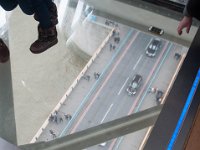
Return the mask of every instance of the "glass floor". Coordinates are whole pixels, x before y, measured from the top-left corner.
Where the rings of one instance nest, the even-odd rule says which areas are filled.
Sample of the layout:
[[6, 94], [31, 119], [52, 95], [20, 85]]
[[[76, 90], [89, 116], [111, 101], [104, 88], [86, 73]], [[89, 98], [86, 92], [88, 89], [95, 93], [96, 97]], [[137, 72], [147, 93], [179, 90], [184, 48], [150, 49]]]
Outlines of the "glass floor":
[[[133, 22], [123, 21], [112, 14], [106, 13], [98, 7], [89, 2], [81, 0], [55, 0], [58, 7], [59, 23], [57, 27], [59, 35], [59, 43], [49, 50], [39, 55], [34, 55], [29, 51], [29, 47], [32, 41], [37, 37], [36, 24], [32, 18], [23, 15], [17, 10], [11, 14], [7, 15], [7, 22], [2, 20], [0, 25], [1, 36], [9, 45], [11, 52], [11, 67], [13, 94], [17, 133], [18, 145], [43, 141], [48, 141], [114, 120], [164, 103], [167, 96], [171, 88], [182, 63], [187, 53], [190, 40], [171, 40], [163, 35], [155, 34], [149, 31], [150, 24], [142, 25]], [[134, 150], [140, 149], [143, 140], [149, 128], [148, 128], [129, 134], [123, 137], [105, 142], [92, 147], [87, 148], [87, 150]], [[22, 19], [29, 19], [27, 22], [22, 22], [25, 27], [24, 31], [24, 38], [15, 36], [23, 33], [18, 27], [12, 29], [15, 23], [14, 16], [18, 18], [20, 14]], [[124, 9], [126, 5], [118, 2], [112, 2], [118, 4]], [[1, 10], [2, 18], [5, 20], [5, 12]], [[30, 28], [34, 28], [34, 33], [30, 33]], [[158, 18], [154, 20], [160, 22]], [[144, 11], [143, 17], [147, 12]], [[193, 32], [196, 31], [194, 26]]]

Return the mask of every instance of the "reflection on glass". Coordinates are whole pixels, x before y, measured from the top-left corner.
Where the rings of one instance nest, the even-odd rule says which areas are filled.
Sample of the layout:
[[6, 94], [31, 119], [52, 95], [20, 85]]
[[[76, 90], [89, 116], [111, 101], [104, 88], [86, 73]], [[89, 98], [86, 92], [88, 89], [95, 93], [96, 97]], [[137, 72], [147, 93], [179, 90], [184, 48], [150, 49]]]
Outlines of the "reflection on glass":
[[[187, 48], [183, 46], [169, 41], [160, 36], [147, 33], [112, 19], [108, 16], [99, 16], [94, 7], [86, 3], [82, 0], [59, 0], [55, 1], [58, 6], [60, 39], [58, 46], [53, 48], [45, 54], [34, 56], [26, 51], [13, 51], [12, 68], [14, 76], [14, 93], [17, 112], [17, 118], [22, 115], [27, 118], [27, 122], [22, 119], [17, 121], [19, 134], [25, 133], [28, 129], [27, 123], [34, 129], [29, 135], [33, 134], [36, 135], [25, 139], [21, 137], [20, 142], [30, 142], [48, 141], [92, 127], [125, 116], [132, 114], [163, 103], [172, 85], [181, 64], [187, 52]], [[116, 148], [125, 149], [121, 143], [128, 143], [133, 140], [137, 139], [140, 144], [147, 130], [145, 129], [125, 137], [105, 142], [93, 147], [87, 149], [108, 149], [109, 147]], [[41, 118], [36, 121], [30, 117], [33, 113], [38, 118]], [[27, 106], [28, 114], [20, 109]], [[24, 131], [19, 125], [27, 127]], [[22, 60], [19, 53], [24, 55]], [[25, 59], [32, 60], [24, 63]]]
[[[74, 17], [71, 21], [71, 34], [66, 43], [68, 48], [77, 51], [84, 51], [81, 57], [88, 56], [89, 61], [68, 90], [63, 97], [55, 110], [51, 114], [45, 126], [37, 140], [38, 141], [47, 141], [83, 130], [136, 112], [158, 105], [163, 102], [172, 84], [170, 84], [175, 78], [175, 71], [177, 74], [177, 69], [187, 52], [187, 48], [172, 42], [166, 40], [158, 36], [148, 34], [131, 27], [109, 19], [96, 15], [93, 7], [91, 7], [81, 1], [79, 1], [74, 11]], [[120, 138], [113, 141], [101, 143], [97, 146], [103, 148], [114, 147], [118, 147], [123, 138]], [[133, 133], [135, 138], [140, 136], [136, 133]], [[140, 142], [144, 137], [145, 130], [142, 135]], [[94, 147], [90, 149], [99, 149]]]
[[6, 21], [6, 14], [4, 10], [3, 11], [2, 7], [0, 7], [0, 28], [1, 28], [5, 25]]

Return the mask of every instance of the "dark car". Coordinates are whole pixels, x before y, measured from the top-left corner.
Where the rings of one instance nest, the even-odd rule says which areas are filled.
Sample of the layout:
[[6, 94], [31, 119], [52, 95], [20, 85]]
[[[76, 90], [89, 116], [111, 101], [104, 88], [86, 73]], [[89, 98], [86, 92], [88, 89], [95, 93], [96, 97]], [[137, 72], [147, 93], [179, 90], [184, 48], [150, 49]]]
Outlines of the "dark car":
[[151, 26], [149, 27], [149, 31], [155, 34], [159, 35], [163, 35], [164, 34], [164, 30], [161, 29], [157, 27]]
[[142, 76], [138, 74], [136, 74], [133, 78], [131, 82], [127, 88], [127, 90], [126, 90], [128, 93], [128, 95], [135, 95], [137, 91], [141, 84], [142, 80]]
[[155, 57], [155, 56], [157, 52], [160, 48], [161, 46], [161, 40], [159, 38], [155, 38], [155, 40], [154, 38], [148, 46], [146, 50], [146, 55], [150, 57]]
[[158, 104], [160, 104], [162, 100], [163, 96], [164, 93], [160, 90], [158, 90], [156, 94], [156, 100]]

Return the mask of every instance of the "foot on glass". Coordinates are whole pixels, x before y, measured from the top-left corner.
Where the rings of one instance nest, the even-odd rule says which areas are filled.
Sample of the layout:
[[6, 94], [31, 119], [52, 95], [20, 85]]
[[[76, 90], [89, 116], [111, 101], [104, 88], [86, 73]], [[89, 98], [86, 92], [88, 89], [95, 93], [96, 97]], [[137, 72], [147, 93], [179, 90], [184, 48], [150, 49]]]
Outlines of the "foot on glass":
[[51, 27], [47, 29], [42, 29], [39, 24], [38, 29], [38, 33], [39, 35], [37, 40], [31, 45], [30, 50], [32, 53], [37, 54], [41, 53], [45, 51], [51, 47], [58, 43], [57, 35], [57, 31], [55, 26]]

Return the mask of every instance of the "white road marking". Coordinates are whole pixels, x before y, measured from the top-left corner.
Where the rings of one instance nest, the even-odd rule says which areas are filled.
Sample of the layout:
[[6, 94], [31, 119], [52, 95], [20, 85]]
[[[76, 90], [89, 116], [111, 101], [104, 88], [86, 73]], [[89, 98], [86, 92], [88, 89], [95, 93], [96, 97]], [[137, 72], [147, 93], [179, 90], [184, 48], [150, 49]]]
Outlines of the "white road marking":
[[136, 63], [133, 68], [134, 71], [142, 58], [143, 56], [143, 55], [142, 54]]
[[148, 47], [149, 46], [153, 39], [153, 37], [152, 37], [149, 42], [145, 49], [146, 51]]
[[126, 84], [129, 78], [130, 77], [128, 77], [121, 88], [118, 93], [119, 96], [122, 90]]
[[22, 80], [21, 81], [24, 87], [26, 87], [26, 83]]
[[113, 105], [112, 103], [109, 108], [101, 121], [102, 124], [105, 119], [107, 115], [111, 109]]

